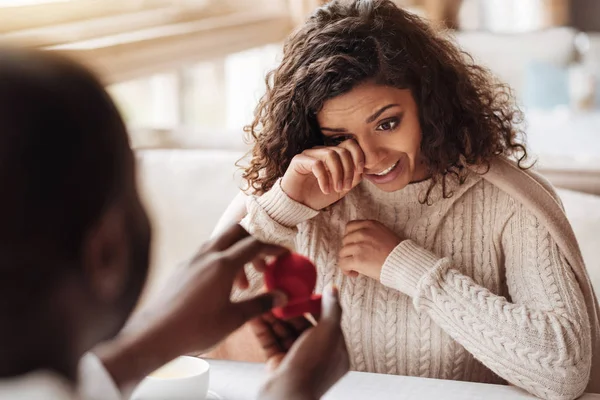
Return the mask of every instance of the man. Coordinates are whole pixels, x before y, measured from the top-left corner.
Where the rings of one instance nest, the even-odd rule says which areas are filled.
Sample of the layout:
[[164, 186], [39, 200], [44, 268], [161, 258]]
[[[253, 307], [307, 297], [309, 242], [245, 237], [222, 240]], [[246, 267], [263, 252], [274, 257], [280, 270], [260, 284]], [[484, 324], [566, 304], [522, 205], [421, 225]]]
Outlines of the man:
[[[89, 72], [68, 60], [47, 53], [10, 49], [0, 51], [0, 263], [0, 398], [49, 399], [119, 399], [149, 373], [180, 354], [205, 352], [247, 321], [286, 301], [274, 292], [240, 303], [230, 303], [229, 296], [234, 283], [248, 261], [263, 266], [265, 257], [282, 255], [283, 248], [258, 242], [238, 226], [234, 226], [208, 244], [167, 282], [164, 290], [122, 328], [138, 299], [147, 275], [150, 237], [150, 226], [136, 189], [134, 155], [130, 148], [124, 124], [105, 90]], [[317, 399], [348, 370], [347, 355], [339, 325], [341, 312], [334, 293], [325, 296], [322, 320], [316, 328], [308, 330], [296, 341], [261, 392], [261, 399]], [[266, 328], [261, 339], [272, 356], [282, 357], [270, 345], [282, 339]], [[279, 322], [263, 318], [256, 326]], [[103, 342], [92, 354], [88, 351]]]

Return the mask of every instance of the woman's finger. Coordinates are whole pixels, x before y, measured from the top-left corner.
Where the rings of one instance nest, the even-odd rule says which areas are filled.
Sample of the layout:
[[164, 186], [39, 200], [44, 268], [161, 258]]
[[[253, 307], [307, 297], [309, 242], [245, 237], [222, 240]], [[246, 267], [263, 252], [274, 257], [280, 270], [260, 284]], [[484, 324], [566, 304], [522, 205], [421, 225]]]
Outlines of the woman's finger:
[[349, 277], [354, 278], [359, 276], [359, 273], [357, 271], [351, 270], [342, 270], [342, 272], [345, 276]]
[[353, 277], [357, 277], [359, 273], [357, 271], [360, 267], [360, 255], [366, 251], [363, 245], [358, 243], [353, 243], [348, 245], [343, 246], [338, 255], [339, 259], [338, 266], [346, 276]]
[[330, 194], [333, 190], [333, 182], [329, 172], [325, 166], [325, 163], [320, 160], [315, 160], [317, 161], [313, 164], [312, 171], [317, 180], [322, 193], [326, 194]]
[[343, 172], [343, 190], [348, 191], [352, 189], [353, 182], [354, 182], [356, 167], [354, 163], [352, 155], [349, 150], [340, 146], [332, 148], [338, 153], [342, 164]]
[[325, 194], [329, 194], [334, 191], [334, 185], [331, 179], [330, 173], [323, 160], [319, 157], [321, 149], [309, 149], [294, 157], [293, 161], [294, 167], [298, 173], [305, 175], [307, 174], [311, 174], [315, 176], [318, 182], [320, 190]]
[[295, 339], [296, 335], [295, 330], [291, 327], [284, 321], [275, 318], [271, 323], [271, 327], [277, 338], [280, 344], [284, 344], [286, 340], [291, 339]]
[[334, 148], [330, 147], [323, 148], [318, 148], [307, 150], [302, 154], [321, 160], [325, 165], [326, 170], [330, 173], [332, 179], [331, 184], [332, 191], [339, 192], [343, 191], [344, 181], [343, 183], [344, 175], [344, 170], [340, 156]]
[[293, 318], [287, 321], [294, 329], [295, 331], [297, 336], [299, 336], [306, 330], [312, 327], [312, 325], [308, 320], [306, 317], [302, 316], [294, 318]]
[[346, 258], [354, 258], [359, 255], [363, 252], [365, 251], [365, 246], [359, 243], [351, 243], [347, 245], [344, 245], [341, 249], [339, 253], [339, 256], [340, 260]]
[[363, 229], [360, 230], [357, 230], [349, 233], [344, 236], [342, 240], [342, 245], [343, 247], [348, 246], [354, 244], [369, 242], [371, 238], [367, 235], [367, 231]]
[[352, 157], [355, 168], [352, 187], [356, 186], [362, 179], [362, 175], [364, 171], [366, 161], [364, 153], [358, 144], [354, 139], [349, 139], [338, 146], [347, 149], [350, 153]]
[[374, 224], [374, 222], [370, 220], [354, 220], [347, 223], [346, 228], [345, 234], [347, 235], [355, 231], [372, 228]]
[[338, 193], [344, 191], [344, 169], [341, 158], [339, 154], [336, 150], [331, 148], [322, 150], [323, 156], [322, 160], [325, 164], [326, 167], [330, 172], [334, 189]]
[[250, 321], [250, 326], [260, 345], [265, 352], [267, 359], [281, 353], [284, 351], [277, 337], [273, 331], [270, 323], [265, 317], [270, 314], [265, 314], [265, 316], [256, 318]]

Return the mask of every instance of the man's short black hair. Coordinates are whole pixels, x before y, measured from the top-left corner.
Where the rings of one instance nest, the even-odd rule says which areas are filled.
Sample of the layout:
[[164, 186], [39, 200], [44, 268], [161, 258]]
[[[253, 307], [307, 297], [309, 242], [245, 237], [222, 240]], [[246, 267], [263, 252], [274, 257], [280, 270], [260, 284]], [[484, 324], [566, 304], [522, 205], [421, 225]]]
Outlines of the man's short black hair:
[[43, 285], [45, 280], [60, 274], [60, 269], [79, 265], [80, 249], [86, 234], [121, 190], [126, 167], [128, 147], [126, 129], [114, 104], [98, 80], [84, 68], [69, 60], [54, 54], [37, 51], [13, 49], [0, 49], [0, 277], [5, 287], [13, 280], [17, 284], [25, 278]]

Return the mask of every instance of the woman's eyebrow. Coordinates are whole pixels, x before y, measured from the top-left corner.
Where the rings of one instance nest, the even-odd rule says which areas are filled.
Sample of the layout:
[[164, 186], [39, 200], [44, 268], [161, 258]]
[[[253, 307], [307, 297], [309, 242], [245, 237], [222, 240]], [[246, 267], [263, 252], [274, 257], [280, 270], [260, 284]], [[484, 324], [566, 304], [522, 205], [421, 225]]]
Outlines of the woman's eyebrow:
[[[382, 113], [391, 108], [395, 107], [399, 107], [399, 104], [389, 104], [383, 107], [376, 112], [368, 118], [367, 117], [366, 123], [371, 123], [375, 121]], [[320, 127], [321, 131], [327, 131], [337, 133], [345, 133], [348, 131], [344, 128], [338, 128]]]
[[399, 107], [399, 104], [389, 104], [383, 107], [372, 115], [366, 120], [366, 123], [371, 123], [375, 121], [383, 112], [391, 108], [395, 107]]
[[348, 131], [344, 128], [336, 128], [320, 127], [321, 131], [328, 131], [338, 133], [344, 133]]

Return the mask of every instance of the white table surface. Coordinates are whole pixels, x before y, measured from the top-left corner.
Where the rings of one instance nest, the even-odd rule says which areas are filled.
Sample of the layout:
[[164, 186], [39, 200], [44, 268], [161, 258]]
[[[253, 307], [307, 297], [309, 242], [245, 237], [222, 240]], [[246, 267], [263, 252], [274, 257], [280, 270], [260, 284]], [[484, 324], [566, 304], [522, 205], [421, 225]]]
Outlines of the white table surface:
[[[328, 400], [337, 400], [360, 399], [379, 400], [392, 399], [396, 400], [413, 399], [425, 400], [430, 399], [440, 400], [477, 399], [495, 400], [518, 399], [536, 399], [522, 390], [514, 387], [429, 379], [410, 377], [351, 372], [340, 381], [323, 399]], [[211, 366], [210, 375], [210, 389], [220, 396], [225, 400], [257, 400], [257, 392], [266, 376], [264, 365], [215, 360], [208, 360]], [[600, 395], [585, 395], [580, 399], [587, 400], [600, 399]]]

